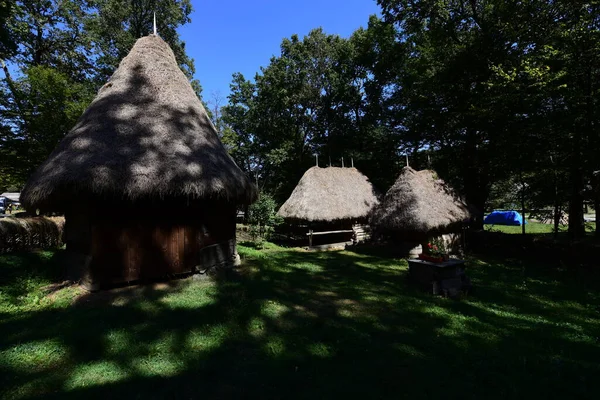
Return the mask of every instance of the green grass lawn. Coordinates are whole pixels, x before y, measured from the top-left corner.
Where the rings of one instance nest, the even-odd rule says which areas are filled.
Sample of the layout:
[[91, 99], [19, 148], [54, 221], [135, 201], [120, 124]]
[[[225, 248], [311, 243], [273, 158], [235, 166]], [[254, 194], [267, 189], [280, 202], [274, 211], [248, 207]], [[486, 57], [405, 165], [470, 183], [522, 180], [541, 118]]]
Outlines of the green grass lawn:
[[597, 398], [600, 387], [600, 289], [597, 281], [562, 270], [549, 270], [511, 260], [469, 259], [469, 273], [478, 291], [459, 301], [423, 294], [406, 283], [407, 262], [385, 256], [382, 250], [312, 253], [268, 245], [265, 251], [239, 246], [245, 265], [241, 278], [227, 281], [195, 281], [188, 279], [166, 284], [88, 294], [73, 286], [50, 293], [40, 288], [59, 279], [61, 252], [0, 256], [0, 392], [6, 399], [57, 398], [186, 398], [364, 398]]
[[[554, 225], [552, 224], [543, 224], [538, 222], [528, 221], [525, 226], [526, 230], [526, 234], [552, 234]], [[522, 227], [520, 226], [487, 225], [483, 225], [486, 231], [496, 231], [511, 234], [522, 234]], [[590, 233], [594, 232], [595, 228], [595, 223], [586, 223], [585, 226], [586, 228], [586, 232]], [[562, 233], [567, 232], [568, 227], [564, 225], [559, 225], [559, 232]]]

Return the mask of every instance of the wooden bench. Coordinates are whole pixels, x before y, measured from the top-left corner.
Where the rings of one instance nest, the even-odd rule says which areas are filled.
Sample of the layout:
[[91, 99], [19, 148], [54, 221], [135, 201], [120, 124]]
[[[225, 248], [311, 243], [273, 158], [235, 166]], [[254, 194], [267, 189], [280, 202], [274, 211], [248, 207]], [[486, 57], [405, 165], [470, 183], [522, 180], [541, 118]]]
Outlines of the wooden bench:
[[354, 232], [354, 230], [340, 230], [332, 231], [318, 232], [314, 232], [312, 229], [306, 234], [309, 238], [309, 247], [312, 247], [312, 244], [313, 236], [330, 234], [343, 233], [347, 233]]

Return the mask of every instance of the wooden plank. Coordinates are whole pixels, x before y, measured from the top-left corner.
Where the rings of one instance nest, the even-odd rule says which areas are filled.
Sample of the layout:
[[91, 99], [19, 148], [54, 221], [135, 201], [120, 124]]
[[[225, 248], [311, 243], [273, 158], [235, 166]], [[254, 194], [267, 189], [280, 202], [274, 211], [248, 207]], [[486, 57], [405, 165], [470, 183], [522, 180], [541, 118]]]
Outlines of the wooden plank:
[[180, 273], [186, 272], [185, 257], [184, 258], [185, 252], [185, 229], [183, 226], [179, 226], [177, 230], [178, 230], [177, 256], [178, 265], [177, 272]]
[[340, 230], [336, 231], [318, 232], [314, 232], [311, 230], [310, 232], [306, 234], [307, 236], [320, 235], [330, 234], [339, 233], [348, 233], [355, 232], [352, 230]]

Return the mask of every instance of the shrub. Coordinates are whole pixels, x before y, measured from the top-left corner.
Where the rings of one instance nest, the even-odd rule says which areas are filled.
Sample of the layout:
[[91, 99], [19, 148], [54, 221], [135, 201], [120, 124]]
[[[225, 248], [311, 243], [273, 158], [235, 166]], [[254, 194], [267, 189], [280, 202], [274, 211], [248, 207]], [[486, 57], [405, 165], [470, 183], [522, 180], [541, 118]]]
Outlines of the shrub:
[[283, 219], [276, 214], [276, 210], [277, 204], [271, 195], [265, 193], [261, 193], [258, 200], [249, 207], [249, 212], [248, 221], [251, 226], [250, 233], [252, 240], [256, 242], [258, 248], [262, 248], [264, 241], [269, 239], [274, 231], [274, 227], [282, 223]]
[[445, 242], [444, 238], [440, 237], [434, 237], [428, 242], [427, 246], [426, 253], [435, 256], [442, 256], [448, 254], [449, 252]]
[[5, 218], [0, 220], [0, 253], [4, 253], [22, 250], [41, 249], [63, 246], [64, 217], [28, 217], [26, 218]]

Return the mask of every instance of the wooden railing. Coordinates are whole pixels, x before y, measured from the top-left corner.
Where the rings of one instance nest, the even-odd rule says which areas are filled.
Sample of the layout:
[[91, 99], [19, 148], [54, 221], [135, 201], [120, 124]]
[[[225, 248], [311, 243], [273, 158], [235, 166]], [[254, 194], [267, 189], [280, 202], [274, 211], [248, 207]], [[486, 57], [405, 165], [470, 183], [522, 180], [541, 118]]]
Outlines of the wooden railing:
[[312, 230], [308, 230], [310, 231], [306, 234], [309, 238], [309, 247], [312, 247], [312, 240], [313, 236], [330, 234], [341, 233], [348, 233], [353, 232], [355, 231], [351, 229], [349, 230], [341, 230], [331, 231], [319, 232], [315, 232]]

